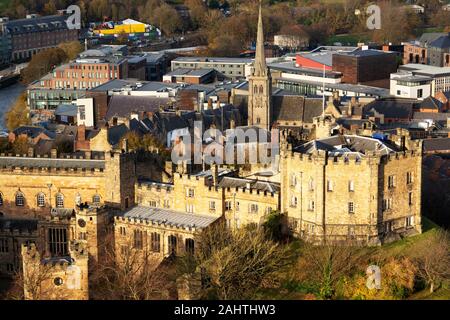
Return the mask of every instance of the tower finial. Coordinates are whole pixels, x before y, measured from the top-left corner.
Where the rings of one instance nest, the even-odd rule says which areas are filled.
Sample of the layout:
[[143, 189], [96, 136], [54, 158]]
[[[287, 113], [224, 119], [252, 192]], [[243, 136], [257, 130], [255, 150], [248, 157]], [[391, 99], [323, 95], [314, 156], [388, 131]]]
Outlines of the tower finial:
[[267, 73], [267, 69], [264, 48], [264, 33], [263, 29], [262, 8], [262, 1], [260, 0], [259, 7], [258, 29], [257, 30], [257, 39], [255, 57], [255, 63], [254, 74], [257, 76], [265, 76]]

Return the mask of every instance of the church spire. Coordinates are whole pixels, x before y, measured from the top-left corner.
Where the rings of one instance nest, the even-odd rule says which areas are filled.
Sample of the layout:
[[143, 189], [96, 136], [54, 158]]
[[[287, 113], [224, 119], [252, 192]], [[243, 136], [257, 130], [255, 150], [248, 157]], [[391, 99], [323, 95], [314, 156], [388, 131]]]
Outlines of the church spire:
[[264, 48], [264, 33], [263, 29], [262, 8], [261, 2], [260, 0], [259, 13], [258, 24], [257, 37], [256, 48], [254, 68], [254, 75], [257, 76], [266, 76], [267, 74], [267, 69]]

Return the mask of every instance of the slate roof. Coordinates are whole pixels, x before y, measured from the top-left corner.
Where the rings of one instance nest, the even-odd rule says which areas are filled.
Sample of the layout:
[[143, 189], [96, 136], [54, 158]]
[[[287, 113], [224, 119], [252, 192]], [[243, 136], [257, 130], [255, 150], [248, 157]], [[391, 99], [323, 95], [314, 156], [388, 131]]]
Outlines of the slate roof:
[[137, 206], [123, 213], [117, 215], [117, 216], [127, 218], [134, 219], [141, 219], [146, 221], [175, 226], [176, 227], [195, 227], [201, 229], [207, 227], [215, 221], [219, 219], [219, 217], [195, 214], [189, 214], [187, 213], [159, 208], [146, 207], [142, 206]]
[[442, 36], [444, 36], [447, 34], [445, 33], [423, 33], [421, 37], [420, 37], [418, 41], [423, 45], [425, 45], [429, 44], [437, 39]]
[[27, 19], [22, 19], [12, 20], [6, 23], [6, 27], [11, 34], [19, 34], [35, 32], [46, 32], [56, 30], [68, 29], [66, 23], [67, 17], [59, 15], [53, 15], [51, 16], [45, 16]]
[[130, 131], [126, 125], [125, 124], [121, 124], [119, 125], [110, 127], [108, 130], [107, 137], [109, 144], [114, 146], [115, 145], [119, 143], [124, 135]]
[[442, 109], [443, 105], [439, 100], [435, 98], [430, 96], [431, 97], [428, 97], [421, 102], [420, 107], [423, 109], [430, 109], [435, 110], [439, 112]]
[[44, 128], [36, 126], [22, 126], [13, 130], [13, 132], [16, 136], [24, 134], [31, 138], [35, 138], [41, 134], [42, 132], [50, 138], [55, 138], [56, 134], [53, 132], [49, 131]]
[[114, 117], [128, 117], [131, 113], [144, 111], [147, 112], [156, 112], [160, 110], [160, 106], [164, 106], [168, 105], [171, 100], [167, 98], [145, 97], [137, 96], [113, 95], [110, 101], [108, 106], [108, 110], [105, 117], [107, 121]]
[[300, 153], [311, 154], [317, 150], [323, 150], [328, 152], [335, 156], [340, 156], [354, 153], [359, 157], [365, 156], [368, 152], [379, 151], [383, 156], [394, 152], [398, 149], [392, 145], [373, 138], [353, 135], [339, 135], [317, 140], [314, 140], [295, 148], [295, 151]]
[[55, 115], [62, 116], [67, 116], [76, 117], [77, 115], [78, 110], [78, 106], [73, 104], [61, 104], [56, 108], [55, 113]]
[[247, 179], [231, 177], [223, 177], [218, 185], [221, 188], [247, 188], [249, 185], [251, 189], [258, 190], [262, 192], [277, 193], [280, 191], [280, 184], [272, 182], [263, 181], [257, 180]]
[[303, 123], [312, 123], [313, 118], [320, 115], [323, 111], [322, 106], [322, 99], [314, 98], [307, 98], [303, 96], [297, 95], [275, 95], [272, 97], [273, 115], [273, 119], [276, 121], [286, 121]]
[[446, 49], [450, 48], [450, 37], [449, 35], [445, 35], [438, 38], [430, 43], [430, 47], [440, 48], [441, 49]]
[[412, 119], [414, 107], [418, 105], [418, 101], [414, 100], [406, 99], [380, 99], [372, 102], [363, 107], [363, 113], [364, 117], [368, 117], [373, 115], [373, 110], [384, 115], [385, 118], [408, 119]]
[[450, 117], [450, 113], [430, 112], [414, 112], [414, 116], [412, 117], [415, 119], [424, 120], [431, 119], [429, 120], [440, 121], [446, 121], [448, 117], [449, 119]]
[[53, 168], [65, 169], [74, 168], [78, 168], [90, 170], [93, 169], [105, 169], [105, 161], [103, 160], [70, 159], [65, 159], [57, 158], [59, 159], [49, 158], [39, 158], [19, 157], [15, 157], [5, 156], [0, 158], [0, 168], [14, 167]]
[[450, 150], [450, 138], [437, 138], [433, 139], [427, 139], [423, 141], [423, 148], [425, 152], [426, 152], [446, 151]]

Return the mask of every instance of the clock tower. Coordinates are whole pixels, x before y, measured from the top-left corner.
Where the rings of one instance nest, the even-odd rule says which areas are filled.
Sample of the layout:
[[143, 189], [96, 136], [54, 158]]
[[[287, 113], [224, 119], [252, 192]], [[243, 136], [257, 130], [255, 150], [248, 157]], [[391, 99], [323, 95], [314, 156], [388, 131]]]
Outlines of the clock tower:
[[270, 130], [272, 114], [272, 103], [271, 105], [272, 88], [271, 77], [269, 69], [267, 68], [264, 49], [264, 37], [261, 2], [260, 5], [259, 12], [256, 49], [254, 65], [252, 70], [252, 74], [249, 78], [248, 118], [248, 126], [256, 126], [263, 129]]

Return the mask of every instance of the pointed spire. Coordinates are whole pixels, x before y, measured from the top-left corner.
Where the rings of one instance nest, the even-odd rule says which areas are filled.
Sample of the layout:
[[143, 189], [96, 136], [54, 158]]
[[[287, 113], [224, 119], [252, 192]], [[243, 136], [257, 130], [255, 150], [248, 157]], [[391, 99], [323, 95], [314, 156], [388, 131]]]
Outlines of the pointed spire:
[[262, 9], [262, 5], [260, 0], [259, 10], [258, 27], [257, 34], [256, 51], [255, 56], [254, 71], [254, 75], [257, 76], [263, 76], [267, 75], [267, 69], [264, 48], [264, 33], [263, 28]]

